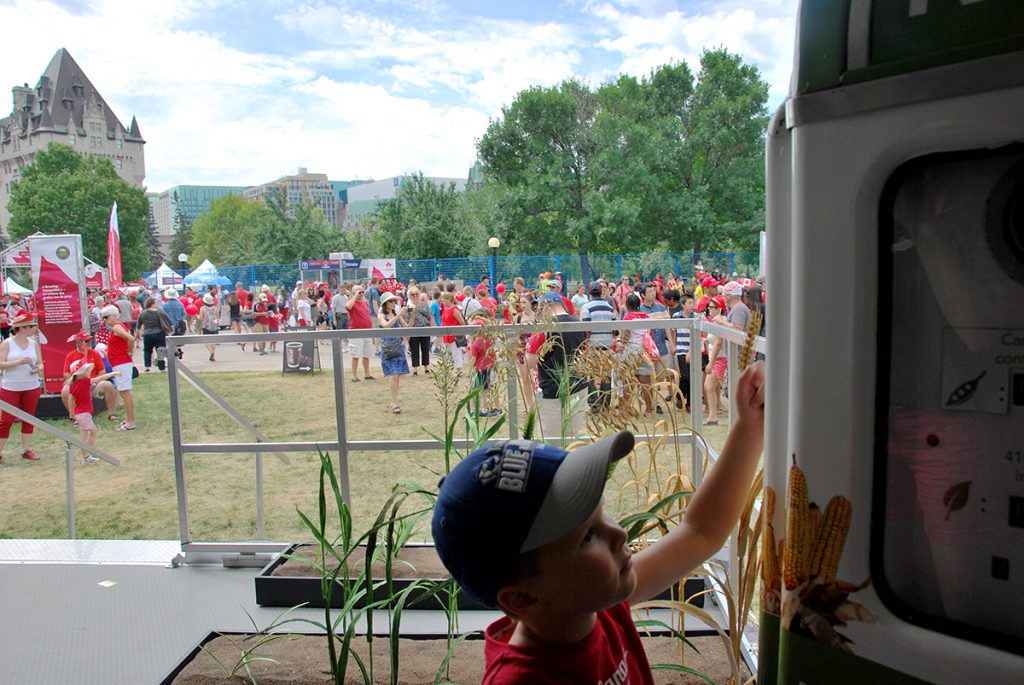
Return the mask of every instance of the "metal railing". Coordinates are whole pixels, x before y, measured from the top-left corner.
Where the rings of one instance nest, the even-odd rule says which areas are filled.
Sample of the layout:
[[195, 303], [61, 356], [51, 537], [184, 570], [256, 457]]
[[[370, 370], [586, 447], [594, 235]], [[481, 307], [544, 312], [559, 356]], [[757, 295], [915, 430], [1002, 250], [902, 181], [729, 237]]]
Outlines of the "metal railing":
[[115, 466], [120, 466], [120, 460], [66, 432], [45, 421], [25, 412], [21, 409], [0, 399], [0, 410], [14, 416], [23, 422], [50, 434], [65, 442], [65, 463], [67, 523], [68, 539], [76, 539], [76, 507], [74, 493], [73, 467], [74, 461], [72, 446], [76, 446], [88, 453]]

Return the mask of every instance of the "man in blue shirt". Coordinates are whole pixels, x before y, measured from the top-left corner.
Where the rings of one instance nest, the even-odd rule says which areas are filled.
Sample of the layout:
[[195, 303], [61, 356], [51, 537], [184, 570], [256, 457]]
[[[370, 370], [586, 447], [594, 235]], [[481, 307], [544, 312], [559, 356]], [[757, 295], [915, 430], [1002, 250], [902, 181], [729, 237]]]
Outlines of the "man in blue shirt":
[[[186, 314], [184, 307], [178, 299], [178, 294], [176, 290], [172, 288], [165, 291], [163, 295], [164, 301], [161, 308], [167, 315], [174, 329], [173, 335], [182, 335], [186, 333], [186, 326], [185, 322]], [[182, 348], [178, 347], [176, 351], [178, 358], [182, 358]]]

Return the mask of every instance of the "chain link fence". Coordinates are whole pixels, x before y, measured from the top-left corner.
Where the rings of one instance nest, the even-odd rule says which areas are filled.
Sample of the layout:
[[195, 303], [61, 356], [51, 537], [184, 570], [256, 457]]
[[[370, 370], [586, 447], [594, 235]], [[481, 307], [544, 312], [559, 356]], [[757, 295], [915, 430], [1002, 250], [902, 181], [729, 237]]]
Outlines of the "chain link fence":
[[[580, 255], [497, 256], [495, 260], [495, 282], [511, 283], [514, 277], [522, 276], [529, 285], [535, 283], [540, 273], [561, 272], [566, 281], [592, 280], [598, 276], [618, 281], [624, 275], [649, 279], [660, 273], [664, 277], [676, 273], [685, 278], [692, 277], [697, 263], [702, 264], [705, 271], [717, 271], [729, 276], [734, 272], [752, 277], [758, 276], [759, 253], [755, 252], [701, 252], [703, 253], [586, 255], [587, 274], [583, 274], [584, 260]], [[491, 259], [485, 256], [440, 259], [395, 260], [398, 281], [434, 282], [439, 278], [477, 283], [484, 274], [490, 275]], [[259, 265], [218, 267], [218, 271], [233, 283], [240, 283], [247, 289], [263, 285], [292, 287], [301, 276], [298, 264]], [[142, 277], [149, 278], [153, 272], [145, 272]]]

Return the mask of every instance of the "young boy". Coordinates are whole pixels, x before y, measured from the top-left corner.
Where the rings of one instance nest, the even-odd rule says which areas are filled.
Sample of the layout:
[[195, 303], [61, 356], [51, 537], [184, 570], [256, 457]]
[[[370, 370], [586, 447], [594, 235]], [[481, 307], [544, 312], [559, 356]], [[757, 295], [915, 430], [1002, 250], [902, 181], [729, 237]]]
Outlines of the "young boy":
[[461, 461], [442, 482], [433, 518], [432, 533], [439, 556], [466, 593], [486, 605], [500, 608], [508, 615], [487, 627], [485, 685], [513, 683], [653, 683], [651, 670], [630, 613], [630, 606], [657, 595], [719, 550], [738, 519], [763, 447], [764, 365], [757, 363], [742, 373], [737, 386], [738, 419], [717, 462], [690, 503], [681, 524], [653, 546], [632, 555], [624, 530], [603, 514], [602, 494], [609, 465], [632, 451], [634, 436], [626, 430], [568, 453], [545, 443], [514, 440], [483, 448]]
[[[71, 374], [65, 382], [65, 386], [69, 391], [69, 417], [80, 430], [80, 439], [91, 446], [95, 446], [98, 430], [93, 421], [92, 385], [119, 375], [119, 371], [113, 371], [90, 379], [94, 364], [77, 359], [70, 367]], [[97, 457], [83, 450], [82, 455], [82, 461], [86, 464], [91, 464], [98, 461]]]

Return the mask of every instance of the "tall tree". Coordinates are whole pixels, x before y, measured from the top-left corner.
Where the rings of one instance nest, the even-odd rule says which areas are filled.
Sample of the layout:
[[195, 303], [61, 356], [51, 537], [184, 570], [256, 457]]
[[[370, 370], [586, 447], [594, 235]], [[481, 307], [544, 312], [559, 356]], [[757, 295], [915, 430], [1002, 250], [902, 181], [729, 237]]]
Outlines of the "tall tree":
[[149, 266], [150, 270], [155, 270], [160, 267], [164, 260], [156, 226], [153, 221], [148, 221], [146, 228], [146, 246], [149, 253]]
[[37, 232], [49, 234], [80, 233], [85, 256], [100, 264], [106, 264], [109, 221], [112, 204], [117, 201], [120, 236], [122, 271], [127, 280], [138, 278], [150, 262], [145, 236], [149, 218], [149, 204], [143, 190], [131, 185], [119, 177], [109, 159], [79, 156], [69, 145], [51, 144], [46, 150], [37, 153], [34, 163], [24, 168], [21, 181], [13, 183], [8, 208], [11, 214], [9, 229], [12, 238], [19, 240]]
[[405, 179], [397, 197], [384, 200], [373, 213], [371, 223], [381, 234], [387, 248], [406, 259], [461, 257], [474, 250], [482, 250], [487, 242], [479, 226], [466, 224], [462, 204], [462, 195], [456, 191], [454, 183], [439, 185], [425, 178], [421, 172]]
[[686, 64], [663, 65], [641, 80], [624, 75], [593, 92], [584, 84], [569, 80], [554, 88], [534, 88], [521, 92], [479, 140], [479, 153], [501, 211], [502, 238], [514, 250], [537, 252], [572, 251], [580, 254], [585, 277], [587, 252], [687, 251], [714, 248], [753, 248], [763, 224], [764, 179], [763, 158], [767, 87], [756, 69], [724, 50], [704, 51], [696, 79]]
[[601, 222], [599, 209], [602, 180], [594, 173], [593, 162], [598, 150], [594, 136], [594, 125], [598, 110], [595, 94], [584, 84], [575, 80], [568, 80], [553, 88], [534, 87], [519, 93], [511, 105], [502, 108], [502, 117], [492, 122], [479, 142], [479, 154], [487, 175], [504, 185], [508, 192], [501, 203], [515, 229], [502, 237], [514, 248], [529, 245], [533, 251], [551, 252], [558, 250], [573, 251], [581, 256], [582, 273], [588, 278], [587, 254], [594, 249]]
[[208, 258], [216, 265], [239, 265], [259, 263], [256, 238], [259, 227], [265, 219], [267, 208], [261, 203], [248, 201], [237, 195], [226, 195], [212, 201], [209, 210], [197, 216], [192, 225], [192, 241], [193, 247], [190, 262], [195, 265]]
[[[193, 251], [192, 230], [192, 221], [182, 208], [178, 192], [174, 190], [173, 197], [174, 210], [173, 225], [175, 231], [170, 245], [168, 259], [173, 261], [172, 268], [179, 269], [190, 263], [186, 261], [183, 265], [177, 258], [183, 254], [191, 260]], [[196, 264], [200, 263], [192, 260]]]
[[331, 251], [336, 251], [341, 242], [339, 232], [330, 225], [319, 207], [307, 204], [288, 205], [284, 189], [279, 190], [264, 203], [265, 211], [261, 215], [261, 222], [256, 234], [256, 247], [260, 261], [271, 263], [290, 263], [308, 259], [325, 259]]

